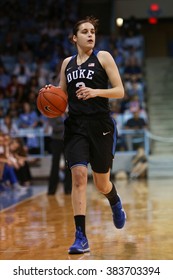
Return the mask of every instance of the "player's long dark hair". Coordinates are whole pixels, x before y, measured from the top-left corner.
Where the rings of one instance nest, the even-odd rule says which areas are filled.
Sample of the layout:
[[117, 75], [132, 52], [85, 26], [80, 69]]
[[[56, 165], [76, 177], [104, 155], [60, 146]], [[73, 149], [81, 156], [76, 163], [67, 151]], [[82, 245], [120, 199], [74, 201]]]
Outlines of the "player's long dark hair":
[[76, 23], [73, 28], [73, 35], [77, 35], [78, 29], [79, 31], [79, 26], [84, 23], [88, 22], [92, 24], [94, 26], [95, 32], [97, 32], [99, 21], [99, 20], [92, 16], [88, 16], [84, 19], [80, 20], [77, 22]]
[[94, 27], [96, 33], [97, 33], [99, 22], [99, 20], [93, 16], [87, 16], [87, 17], [76, 22], [73, 28], [72, 34], [69, 37], [70, 41], [73, 43], [74, 43], [73, 40], [73, 35], [77, 35], [78, 29], [79, 31], [79, 26], [84, 23], [88, 22], [92, 24]]

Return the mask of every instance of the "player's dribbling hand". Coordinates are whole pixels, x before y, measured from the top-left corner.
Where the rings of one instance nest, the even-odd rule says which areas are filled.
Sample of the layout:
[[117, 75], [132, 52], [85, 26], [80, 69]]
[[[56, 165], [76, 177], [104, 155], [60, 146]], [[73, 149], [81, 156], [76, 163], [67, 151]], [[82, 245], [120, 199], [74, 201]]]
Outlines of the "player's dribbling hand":
[[[46, 85], [42, 88], [38, 91], [41, 92], [43, 90], [51, 88], [53, 85], [51, 84], [47, 84], [49, 85]], [[56, 86], [59, 88], [61, 86]]]
[[54, 85], [50, 84], [48, 85], [46, 85], [39, 90], [39, 92], [43, 91], [44, 90], [52, 87]]

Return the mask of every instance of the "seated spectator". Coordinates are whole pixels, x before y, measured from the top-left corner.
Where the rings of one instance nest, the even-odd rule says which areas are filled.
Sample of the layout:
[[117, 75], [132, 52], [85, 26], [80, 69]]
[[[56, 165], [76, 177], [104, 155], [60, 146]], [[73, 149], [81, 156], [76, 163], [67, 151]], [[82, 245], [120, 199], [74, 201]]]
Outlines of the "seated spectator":
[[9, 146], [9, 150], [11, 159], [13, 158], [14, 163], [15, 161], [14, 169], [18, 180], [21, 185], [25, 186], [29, 186], [32, 178], [28, 161], [27, 150], [22, 139], [23, 138], [14, 138], [10, 140]]
[[10, 104], [9, 100], [6, 95], [6, 90], [0, 88], [0, 109], [1, 107], [3, 111], [3, 115], [5, 115], [7, 112], [9, 108]]
[[127, 61], [126, 62], [125, 68], [124, 71], [124, 76], [125, 80], [134, 80], [141, 81], [142, 77], [143, 77], [142, 68], [139, 64], [137, 59], [134, 57], [129, 57]]
[[18, 80], [18, 76], [13, 75], [12, 78], [11, 82], [8, 87], [6, 91], [6, 95], [9, 101], [10, 102], [14, 102], [15, 100], [18, 104], [22, 102], [23, 102], [24, 98], [25, 100], [26, 90], [27, 87], [26, 86], [19, 83]]
[[126, 91], [125, 92], [124, 97], [120, 102], [120, 113], [123, 114], [129, 109], [130, 98]]
[[2, 107], [0, 107], [0, 125], [3, 123], [4, 119], [4, 111]]
[[38, 88], [39, 88], [43, 87], [47, 82], [48, 84], [49, 76], [49, 71], [48, 67], [45, 62], [43, 58], [38, 58], [36, 61], [35, 68], [34, 66], [35, 77], [37, 77], [38, 84]]
[[142, 90], [140, 89], [144, 89], [143, 78], [143, 72], [142, 68], [139, 64], [136, 58], [132, 57], [130, 57], [127, 61], [124, 68], [124, 72], [123, 77], [125, 89], [127, 90], [127, 92], [128, 94], [128, 90], [132, 89], [132, 83], [135, 83], [136, 88]]
[[39, 118], [37, 113], [34, 110], [33, 111], [29, 102], [24, 102], [23, 105], [23, 110], [20, 114], [19, 116], [20, 122], [20, 128], [36, 128], [38, 124]]
[[125, 57], [125, 61], [129, 59], [129, 57], [133, 57], [138, 60], [139, 65], [142, 65], [143, 61], [143, 53], [142, 49], [138, 51], [132, 44], [131, 47], [130, 45], [127, 51], [126, 50], [124, 55]]
[[143, 54], [144, 39], [142, 35], [137, 30], [135, 26], [135, 29], [129, 26], [126, 37], [124, 39], [123, 46], [126, 58], [129, 58], [130, 56], [134, 56], [138, 58], [140, 62], [142, 62], [144, 53]]
[[124, 111], [123, 118], [123, 124], [125, 124], [128, 120], [129, 119], [133, 117], [133, 113], [137, 110], [139, 110], [139, 116], [143, 118], [144, 118], [144, 119], [148, 124], [148, 115], [145, 109], [140, 107], [139, 99], [137, 95], [132, 96], [129, 102], [129, 107], [128, 109]]
[[120, 112], [120, 105], [118, 101], [119, 100], [112, 100], [111, 102], [110, 100], [110, 104], [111, 114], [112, 118], [116, 120], [117, 125], [117, 129], [119, 133], [120, 133], [120, 132], [123, 128], [123, 116]]
[[28, 66], [23, 59], [20, 58], [16, 64], [13, 71], [13, 75], [16, 75], [17, 76], [17, 80], [20, 85], [25, 86], [27, 84], [31, 77], [31, 72]]
[[126, 171], [122, 170], [118, 170], [115, 175], [115, 179], [118, 180], [127, 180], [128, 179], [128, 175]]
[[[128, 133], [125, 135], [127, 147], [128, 150], [131, 151], [133, 150], [133, 142], [135, 138], [141, 137], [141, 136], [140, 132], [137, 130], [142, 130], [147, 128], [147, 124], [145, 120], [141, 117], [140, 116], [140, 109], [139, 111], [138, 109], [134, 111], [133, 116], [133, 117], [128, 120], [125, 125], [125, 129], [130, 130], [134, 130], [134, 133]], [[143, 137], [143, 134], [142, 136]]]
[[18, 118], [19, 120], [19, 128], [27, 129], [31, 129], [30, 133], [27, 134], [25, 138], [26, 144], [28, 148], [30, 154], [35, 154], [39, 153], [40, 149], [39, 144], [39, 140], [37, 136], [35, 136], [34, 131], [31, 130], [34, 129], [38, 127], [39, 123], [39, 117], [36, 111], [32, 109], [30, 103], [28, 102], [24, 102], [23, 105], [23, 112], [20, 113]]
[[132, 162], [132, 169], [130, 173], [130, 177], [131, 179], [142, 178], [146, 178], [147, 174], [147, 169], [148, 165], [147, 162], [147, 158], [144, 151], [143, 147], [139, 147], [135, 156], [133, 157]]
[[28, 42], [23, 41], [19, 43], [18, 50], [18, 58], [19, 60], [23, 60], [26, 61], [27, 64], [30, 64], [33, 60], [33, 53], [29, 44], [28, 43]]
[[46, 35], [50, 37], [51, 38], [55, 38], [60, 34], [62, 34], [62, 28], [60, 26], [60, 22], [58, 21], [54, 22], [56, 21], [49, 21], [47, 25], [41, 30], [41, 35]]
[[8, 74], [3, 64], [0, 64], [0, 88], [5, 90], [7, 88], [10, 83], [11, 79], [10, 75]]
[[33, 75], [27, 84], [26, 99], [28, 95], [28, 93], [33, 92], [37, 93], [39, 91], [40, 87], [38, 81], [38, 77], [39, 76], [35, 75], [34, 76]]
[[10, 152], [9, 147], [10, 137], [1, 133], [0, 136], [0, 180], [1, 190], [7, 188], [15, 189], [16, 190], [20, 190], [22, 187], [19, 183], [18, 179], [16, 175], [14, 165], [15, 167], [16, 161], [16, 160], [10, 156]]
[[40, 125], [43, 129], [44, 133], [44, 149], [45, 153], [49, 153], [51, 152], [50, 149], [50, 145], [52, 130], [52, 126], [50, 124], [50, 119], [47, 117], [41, 114], [40, 113], [39, 119]]
[[63, 60], [66, 56], [64, 52], [64, 50], [63, 46], [57, 45], [55, 45], [53, 51], [52, 49], [52, 54], [50, 56], [49, 63], [49, 67], [52, 72], [55, 72], [57, 65], [59, 64], [61, 65]]
[[4, 158], [6, 158], [5, 153], [4, 140], [4, 136], [2, 132], [0, 130], [0, 182], [1, 184], [2, 178], [4, 167]]
[[123, 114], [120, 113], [120, 104], [118, 100], [112, 100], [111, 102], [110, 100], [110, 104], [111, 114], [112, 118], [116, 121], [118, 134], [117, 149], [120, 150], [124, 150], [125, 148], [124, 136], [121, 131], [122, 131], [123, 127]]
[[10, 103], [9, 111], [8, 109], [7, 114], [8, 115], [13, 119], [13, 123], [14, 121], [18, 127], [18, 123], [19, 109], [19, 104], [16, 100]]
[[141, 108], [144, 104], [144, 88], [142, 84], [143, 83], [139, 83], [136, 81], [132, 81], [129, 83], [125, 83], [125, 89], [129, 96], [130, 97], [136, 96], [137, 94], [139, 101]]
[[32, 90], [28, 92], [27, 101], [30, 105], [32, 110], [33, 110], [38, 113], [39, 113], [38, 110], [36, 101], [37, 97], [37, 94], [39, 94], [35, 91]]
[[10, 114], [9, 114], [5, 115], [5, 116], [1, 124], [0, 128], [2, 133], [7, 134], [13, 137], [14, 136], [18, 135], [19, 131], [17, 124], [13, 120]]
[[116, 47], [114, 47], [112, 51], [112, 55], [119, 70], [121, 76], [122, 75], [124, 74], [124, 63], [125, 65], [124, 55], [122, 51], [121, 51]]
[[18, 97], [18, 89], [19, 85], [17, 80], [17, 76], [15, 75], [11, 75], [11, 80], [7, 88], [7, 94], [8, 98], [11, 102], [17, 99]]

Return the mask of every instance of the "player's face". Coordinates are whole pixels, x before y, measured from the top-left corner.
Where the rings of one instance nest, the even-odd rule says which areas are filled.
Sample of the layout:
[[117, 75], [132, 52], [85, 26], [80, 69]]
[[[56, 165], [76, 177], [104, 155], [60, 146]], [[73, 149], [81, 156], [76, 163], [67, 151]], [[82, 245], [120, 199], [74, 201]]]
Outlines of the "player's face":
[[93, 25], [91, 23], [87, 22], [82, 24], [79, 26], [79, 29], [76, 36], [74, 35], [73, 39], [76, 44], [81, 48], [85, 49], [87, 48], [92, 49], [94, 47], [95, 43], [95, 29]]

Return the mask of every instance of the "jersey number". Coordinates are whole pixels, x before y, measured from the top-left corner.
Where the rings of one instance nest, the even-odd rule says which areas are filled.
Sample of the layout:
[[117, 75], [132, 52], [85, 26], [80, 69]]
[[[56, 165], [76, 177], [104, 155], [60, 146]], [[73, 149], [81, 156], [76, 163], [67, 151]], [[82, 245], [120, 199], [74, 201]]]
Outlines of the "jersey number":
[[77, 84], [76, 82], [76, 87], [78, 88], [82, 87], [85, 87], [85, 83], [83, 82], [78, 82]]

